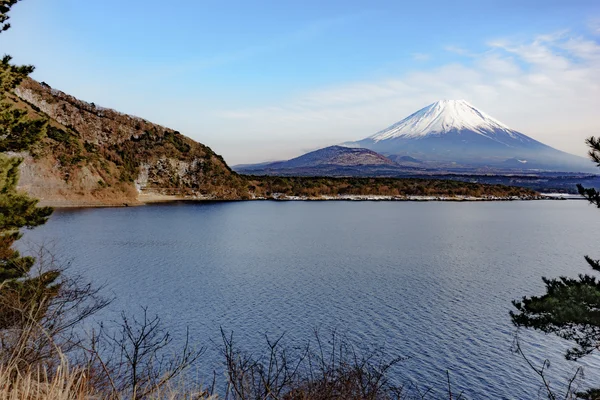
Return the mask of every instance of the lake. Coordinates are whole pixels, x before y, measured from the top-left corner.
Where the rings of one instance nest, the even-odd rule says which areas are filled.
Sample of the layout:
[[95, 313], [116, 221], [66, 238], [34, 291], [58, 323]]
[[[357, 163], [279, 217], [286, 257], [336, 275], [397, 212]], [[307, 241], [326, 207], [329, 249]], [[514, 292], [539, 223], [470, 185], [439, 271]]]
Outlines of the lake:
[[[218, 355], [221, 328], [232, 332], [243, 347], [256, 353], [264, 346], [264, 335], [286, 334], [284, 340], [292, 345], [310, 339], [314, 328], [327, 332], [334, 328], [359, 346], [383, 346], [389, 355], [410, 357], [393, 370], [396, 382], [414, 382], [444, 390], [448, 369], [456, 391], [463, 390], [468, 398], [544, 398], [540, 380], [519, 355], [510, 351], [515, 331], [508, 314], [513, 299], [544, 292], [541, 276], [554, 277], [589, 272], [582, 255], [599, 258], [600, 212], [583, 201], [565, 201], [465, 202], [254, 202], [182, 203], [124, 208], [57, 210], [45, 226], [27, 232], [23, 243], [52, 243], [55, 253], [72, 259], [71, 269], [99, 285], [106, 284], [105, 292], [116, 299], [99, 317], [114, 320], [122, 309], [137, 314], [142, 306], [159, 315], [176, 338], [183, 336], [188, 326], [194, 341], [209, 348], [203, 362], [208, 382], [221, 361]], [[550, 376], [558, 383], [572, 374], [577, 364], [565, 361], [562, 355], [569, 343], [539, 333], [521, 331], [524, 350], [538, 364], [546, 357], [551, 361]], [[584, 359], [586, 382], [598, 382], [598, 357]]]

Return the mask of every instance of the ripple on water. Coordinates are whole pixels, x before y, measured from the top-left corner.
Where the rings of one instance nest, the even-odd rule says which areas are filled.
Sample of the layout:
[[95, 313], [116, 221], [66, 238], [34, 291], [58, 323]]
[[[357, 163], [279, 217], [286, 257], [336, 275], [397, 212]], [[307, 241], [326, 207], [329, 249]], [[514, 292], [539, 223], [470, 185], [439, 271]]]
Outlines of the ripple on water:
[[[432, 385], [441, 390], [446, 386], [446, 371], [450, 369], [453, 386], [471, 398], [536, 398], [541, 383], [519, 356], [510, 351], [515, 331], [508, 316], [512, 299], [543, 291], [541, 276], [575, 275], [587, 269], [581, 255], [594, 252], [599, 224], [579, 224], [594, 217], [594, 210], [582, 202], [415, 203], [349, 202], [252, 202], [146, 206], [137, 208], [57, 211], [46, 226], [26, 232], [26, 240], [38, 242], [54, 238], [56, 250], [74, 259], [73, 268], [98, 283], [105, 283], [117, 299], [101, 318], [115, 318], [122, 308], [136, 313], [141, 305], [160, 315], [175, 336], [183, 334], [188, 325], [194, 338], [208, 347], [203, 366], [208, 377], [220, 364], [218, 348], [220, 327], [235, 332], [238, 342], [253, 353], [264, 349], [264, 333], [273, 336], [286, 332], [285, 343], [298, 344], [312, 338], [313, 328], [336, 329], [359, 346], [384, 346], [390, 356], [408, 356], [393, 372], [395, 381]], [[569, 346], [556, 338], [530, 332], [521, 332], [523, 348], [537, 364], [549, 357], [553, 381], [561, 382], [574, 371], [575, 364], [564, 361], [562, 354]], [[598, 358], [583, 359], [588, 382], [598, 381]]]

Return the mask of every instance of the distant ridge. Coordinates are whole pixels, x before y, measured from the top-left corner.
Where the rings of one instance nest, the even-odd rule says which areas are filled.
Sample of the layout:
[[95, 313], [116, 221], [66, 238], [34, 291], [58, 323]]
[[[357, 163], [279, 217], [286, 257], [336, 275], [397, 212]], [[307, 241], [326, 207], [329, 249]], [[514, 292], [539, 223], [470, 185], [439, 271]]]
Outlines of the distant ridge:
[[290, 160], [268, 163], [238, 165], [231, 167], [237, 172], [255, 175], [309, 176], [391, 176], [404, 175], [408, 172], [413, 172], [419, 161], [411, 162], [404, 160], [399, 164], [392, 160], [372, 150], [361, 148], [351, 148], [343, 146], [331, 146], [310, 152]]
[[274, 169], [311, 168], [323, 166], [337, 166], [341, 167], [360, 166], [379, 166], [386, 165], [391, 166], [396, 164], [393, 161], [371, 150], [359, 148], [350, 148], [342, 146], [332, 146], [310, 152], [298, 157], [285, 161], [281, 161], [270, 163], [263, 163], [251, 165], [245, 165], [233, 166], [234, 170], [241, 170], [248, 171], [256, 169], [267, 170]]

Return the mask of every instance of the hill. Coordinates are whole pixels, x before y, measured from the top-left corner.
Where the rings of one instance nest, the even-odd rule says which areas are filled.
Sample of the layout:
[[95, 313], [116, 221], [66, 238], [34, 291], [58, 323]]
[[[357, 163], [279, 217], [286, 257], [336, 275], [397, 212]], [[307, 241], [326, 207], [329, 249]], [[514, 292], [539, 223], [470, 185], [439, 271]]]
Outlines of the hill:
[[222, 158], [209, 148], [173, 130], [150, 122], [144, 119], [127, 115], [82, 101], [42, 83], [27, 79], [10, 98], [20, 107], [28, 110], [32, 117], [46, 118], [49, 122], [46, 137], [27, 154], [22, 154], [24, 161], [21, 167], [20, 187], [41, 200], [42, 204], [63, 205], [109, 205], [138, 204], [140, 200], [168, 198], [172, 196], [189, 196], [201, 199], [241, 199], [249, 196], [244, 180], [229, 168]]
[[339, 146], [331, 146], [319, 150], [313, 151], [293, 159], [287, 161], [270, 164], [262, 167], [264, 168], [275, 167], [279, 169], [305, 167], [314, 167], [322, 165], [354, 166], [361, 165], [394, 165], [394, 162], [375, 152], [367, 149], [357, 148], [350, 148]]
[[407, 171], [395, 162], [388, 158], [371, 150], [360, 148], [351, 148], [340, 146], [332, 146], [310, 152], [293, 159], [269, 163], [239, 165], [232, 168], [238, 172], [257, 175], [308, 176], [384, 176], [388, 174], [400, 174]]

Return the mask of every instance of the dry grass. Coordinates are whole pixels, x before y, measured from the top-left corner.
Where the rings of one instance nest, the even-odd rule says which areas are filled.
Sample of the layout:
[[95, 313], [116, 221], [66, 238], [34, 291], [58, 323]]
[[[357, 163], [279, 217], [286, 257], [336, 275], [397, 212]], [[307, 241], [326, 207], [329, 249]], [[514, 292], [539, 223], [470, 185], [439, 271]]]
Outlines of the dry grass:
[[[42, 369], [27, 371], [21, 371], [16, 368], [0, 366], [0, 399], [7, 400], [120, 400], [128, 399], [128, 395], [109, 393], [105, 393], [95, 389], [91, 382], [88, 371], [80, 368], [71, 368], [65, 358], [63, 357], [60, 365], [52, 372]], [[160, 388], [147, 397], [148, 400], [216, 400], [217, 396], [209, 396], [206, 392], [195, 390], [185, 389], [182, 380], [181, 383], [170, 384]]]
[[51, 374], [46, 370], [38, 369], [34, 371], [20, 371], [16, 368], [4, 367], [0, 367], [0, 398], [8, 400], [78, 400], [99, 399], [101, 398], [88, 383], [86, 372], [78, 369], [71, 369], [66, 361], [65, 361]]

